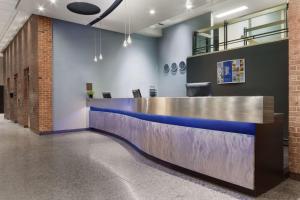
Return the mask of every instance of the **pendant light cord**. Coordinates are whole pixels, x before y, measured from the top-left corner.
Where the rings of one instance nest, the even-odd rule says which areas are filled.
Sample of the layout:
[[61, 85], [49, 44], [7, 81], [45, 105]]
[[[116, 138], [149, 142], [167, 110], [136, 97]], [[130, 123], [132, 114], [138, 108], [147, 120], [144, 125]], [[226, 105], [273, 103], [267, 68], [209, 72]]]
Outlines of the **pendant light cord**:
[[126, 21], [125, 23], [125, 41], [126, 39], [127, 27]]
[[[128, 20], [125, 19], [125, 42], [127, 40], [126, 36], [127, 30], [127, 22], [126, 21]], [[127, 12], [127, 0], [125, 0], [125, 9]]]
[[125, 29], [124, 38], [123, 47], [126, 48], [128, 44], [127, 43], [127, 37], [126, 36], [127, 28], [126, 19], [125, 22]]
[[94, 50], [95, 56], [97, 56], [96, 49], [97, 42], [96, 39], [97, 35], [96, 32], [96, 28], [94, 31]]
[[102, 35], [101, 22], [100, 22], [99, 26], [100, 24], [100, 54], [102, 54]]
[[[128, 32], [130, 36], [131, 33], [131, 20], [130, 9], [130, 5], [127, 5], [127, 10], [129, 25], [129, 31]], [[127, 2], [128, 0], [125, 1]]]

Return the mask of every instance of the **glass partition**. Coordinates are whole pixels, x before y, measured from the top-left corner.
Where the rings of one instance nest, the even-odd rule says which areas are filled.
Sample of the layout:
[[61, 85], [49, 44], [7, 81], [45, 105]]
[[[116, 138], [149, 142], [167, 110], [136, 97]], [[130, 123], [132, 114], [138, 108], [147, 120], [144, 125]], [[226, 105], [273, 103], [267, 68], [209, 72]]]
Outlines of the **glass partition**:
[[206, 28], [194, 32], [193, 47], [193, 55], [225, 50], [237, 48], [249, 45], [260, 44], [262, 43], [275, 41], [287, 38], [288, 34], [287, 19], [287, 4], [285, 4], [272, 8], [248, 15], [219, 24]]

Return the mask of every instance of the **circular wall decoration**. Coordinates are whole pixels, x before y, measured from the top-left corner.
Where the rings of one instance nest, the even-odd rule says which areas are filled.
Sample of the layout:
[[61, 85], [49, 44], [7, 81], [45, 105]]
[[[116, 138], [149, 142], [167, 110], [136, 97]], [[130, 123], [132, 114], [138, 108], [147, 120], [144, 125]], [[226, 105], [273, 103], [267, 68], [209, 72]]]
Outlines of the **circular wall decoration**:
[[175, 63], [174, 62], [171, 66], [171, 70], [173, 73], [177, 72], [178, 68], [177, 64]]
[[164, 73], [169, 73], [170, 69], [169, 65], [167, 64], [165, 64], [164, 67]]
[[179, 64], [179, 68], [181, 72], [185, 71], [186, 69], [186, 63], [183, 61], [182, 60]]
[[96, 5], [90, 3], [82, 2], [72, 2], [67, 5], [67, 8], [68, 10], [77, 14], [86, 15], [94, 15], [100, 13], [101, 9]]

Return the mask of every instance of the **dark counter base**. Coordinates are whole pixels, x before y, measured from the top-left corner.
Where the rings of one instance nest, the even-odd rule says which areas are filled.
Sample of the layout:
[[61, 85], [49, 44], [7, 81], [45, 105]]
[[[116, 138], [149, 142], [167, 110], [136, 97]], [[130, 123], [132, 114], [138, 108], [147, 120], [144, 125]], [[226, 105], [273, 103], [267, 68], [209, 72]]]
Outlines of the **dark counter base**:
[[[284, 115], [280, 114], [274, 115], [274, 123], [270, 124], [256, 125], [257, 132], [255, 142], [255, 183], [256, 193], [260, 194], [264, 193], [269, 190], [281, 183], [285, 178], [283, 162], [283, 140], [284, 124]], [[281, 154], [282, 156], [277, 156]]]
[[[90, 128], [90, 130], [104, 135], [112, 136], [127, 143], [128, 144], [145, 157], [153, 161], [171, 169], [175, 170], [187, 175], [198, 178], [202, 180], [206, 181], [225, 187], [245, 194], [256, 197], [264, 193], [271, 188], [267, 187], [269, 188], [264, 188], [257, 190], [251, 190], [237, 185], [220, 180], [206, 175], [195, 172], [179, 166], [173, 164], [162, 160], [152, 156], [146, 153], [141, 150], [136, 146], [130, 142], [123, 138], [115, 134], [100, 130], [92, 128]], [[274, 185], [278, 185], [285, 178], [282, 173], [282, 180], [281, 178], [279, 182], [272, 183], [272, 187], [274, 187]]]

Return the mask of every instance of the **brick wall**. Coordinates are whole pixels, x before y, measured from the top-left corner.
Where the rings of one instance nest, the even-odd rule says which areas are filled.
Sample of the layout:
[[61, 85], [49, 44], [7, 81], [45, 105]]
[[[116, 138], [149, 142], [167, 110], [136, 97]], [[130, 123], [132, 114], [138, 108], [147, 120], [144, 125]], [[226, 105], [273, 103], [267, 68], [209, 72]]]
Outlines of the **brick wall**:
[[291, 173], [291, 177], [298, 179], [300, 178], [300, 0], [290, 0], [289, 3], [288, 20], [289, 18], [289, 168]]
[[38, 74], [39, 80], [38, 78], [39, 91], [38, 95], [39, 107], [39, 131], [44, 132], [52, 130], [52, 43], [53, 45], [52, 36], [52, 21], [50, 18], [40, 17], [38, 19]]
[[[28, 126], [34, 131], [39, 133], [53, 130], [52, 129], [52, 19], [40, 16], [32, 15], [27, 22], [21, 29], [9, 45], [4, 51], [4, 76], [5, 98], [5, 103], [4, 107], [5, 111], [5, 118], [17, 122], [26, 127]], [[12, 93], [14, 97], [10, 97]]]

